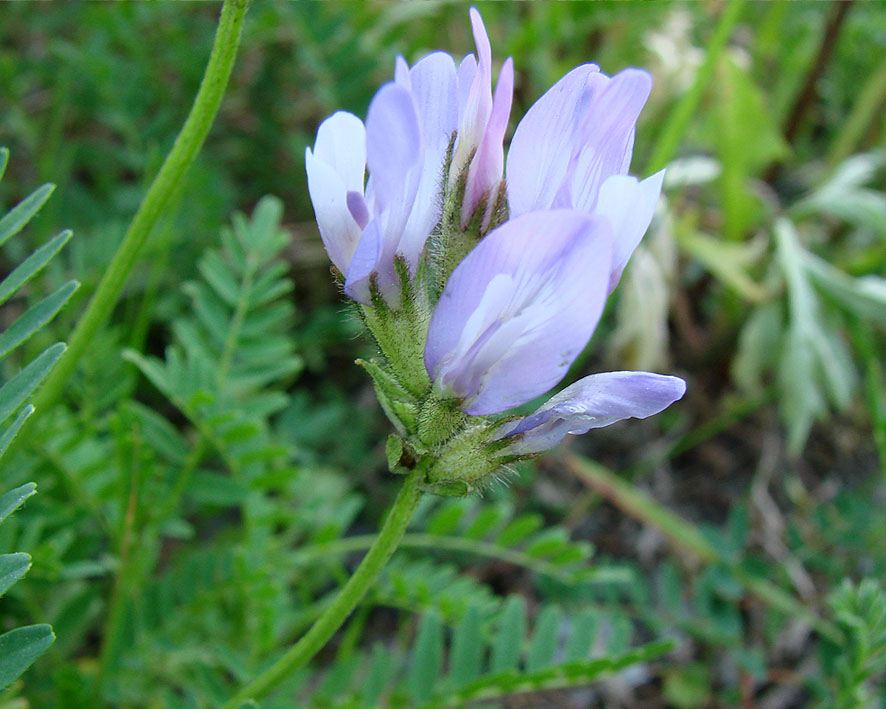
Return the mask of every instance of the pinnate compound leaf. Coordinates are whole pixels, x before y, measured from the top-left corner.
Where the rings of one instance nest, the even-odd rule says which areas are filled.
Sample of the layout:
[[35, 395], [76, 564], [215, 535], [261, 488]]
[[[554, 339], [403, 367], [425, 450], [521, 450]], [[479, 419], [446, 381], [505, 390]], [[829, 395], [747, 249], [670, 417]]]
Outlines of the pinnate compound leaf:
[[506, 696], [522, 693], [576, 687], [590, 684], [605, 675], [612, 674], [632, 665], [656, 659], [674, 647], [671, 641], [659, 641], [645, 645], [624, 653], [588, 660], [574, 661], [533, 671], [519, 672], [513, 669], [484, 676], [452, 693], [437, 695], [426, 707], [439, 707], [460, 706], [467, 702], [499, 699]]
[[[0, 432], [0, 456], [4, 453], [34, 409], [26, 400], [47, 375], [66, 348], [62, 342], [48, 347], [0, 387], [0, 425], [18, 411], [11, 423]], [[55, 637], [49, 625], [42, 624], [13, 629], [0, 636], [0, 689], [5, 688], [20, 676], [52, 643]], [[49, 322], [67, 301], [79, 285], [72, 280], [32, 306], [0, 334], [0, 361]], [[30, 255], [0, 282], [0, 306], [46, 266], [71, 237], [71, 232], [65, 230]], [[48, 183], [39, 188], [0, 218], [0, 246], [21, 231], [47, 200], [55, 187]], [[0, 555], [0, 597], [27, 573], [31, 565], [31, 557], [24, 552]], [[35, 483], [27, 483], [0, 496], [0, 524], [37, 491]], [[0, 147], [0, 178], [4, 173], [9, 157], [9, 151]]]
[[775, 227], [778, 262], [784, 274], [789, 296], [789, 323], [778, 371], [778, 384], [781, 391], [780, 411], [789, 428], [789, 448], [795, 454], [799, 453], [808, 435], [812, 423], [826, 413], [828, 400], [841, 410], [849, 403], [856, 384], [857, 377], [851, 357], [836, 323], [825, 315], [804, 267], [804, 251], [793, 224], [785, 219], [779, 219]]

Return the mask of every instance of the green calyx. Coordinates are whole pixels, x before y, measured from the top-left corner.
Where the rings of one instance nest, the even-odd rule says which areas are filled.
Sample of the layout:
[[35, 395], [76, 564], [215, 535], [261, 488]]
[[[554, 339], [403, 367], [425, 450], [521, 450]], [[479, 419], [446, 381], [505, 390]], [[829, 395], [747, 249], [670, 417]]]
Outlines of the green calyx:
[[[395, 267], [399, 277], [401, 290], [399, 305], [393, 307], [384, 299], [372, 285], [372, 306], [361, 306], [360, 313], [364, 322], [376, 341], [389, 366], [387, 371], [388, 377], [401, 388], [413, 402], [425, 397], [430, 388], [430, 380], [424, 365], [424, 349], [431, 309], [413, 286], [408, 266], [403, 258], [398, 255], [395, 259]], [[373, 374], [373, 378], [378, 388], [378, 382]]]
[[494, 439], [495, 425], [483, 417], [471, 417], [462, 412], [459, 400], [442, 396], [428, 383], [422, 396], [414, 396], [402, 383], [390, 361], [372, 359], [355, 362], [370, 374], [381, 406], [397, 431], [388, 438], [385, 451], [389, 470], [394, 474], [405, 475], [418, 468], [425, 471], [420, 484], [423, 491], [446, 496], [466, 496], [495, 480], [497, 471], [514, 457], [506, 454], [506, 444]]
[[481, 200], [464, 225], [462, 219], [467, 173], [466, 166], [450, 181], [449, 176], [454, 136], [443, 169], [442, 215], [427, 241], [416, 273], [412, 273], [404, 258], [395, 256], [395, 269], [399, 283], [398, 297], [382, 294], [374, 281], [370, 282], [370, 305], [360, 305], [358, 312], [377, 343], [382, 357], [355, 361], [371, 376], [380, 405], [396, 430], [387, 440], [386, 457], [390, 471], [396, 475], [420, 471], [419, 487], [424, 491], [445, 496], [465, 496], [497, 479], [497, 472], [514, 457], [506, 454], [506, 445], [494, 439], [495, 424], [482, 417], [468, 416], [461, 409], [462, 402], [438, 390], [433, 384], [425, 367], [424, 352], [431, 315], [448, 278], [457, 265], [490, 230], [507, 219], [508, 207], [504, 183]]
[[414, 430], [417, 423], [418, 408], [416, 400], [399, 382], [383, 363], [376, 360], [366, 360], [358, 359], [354, 363], [366, 370], [372, 379], [377, 397], [386, 415], [400, 434], [406, 436], [410, 430]]
[[418, 414], [417, 427], [417, 434], [420, 441], [427, 446], [432, 447], [443, 443], [449, 439], [466, 424], [468, 417], [460, 410], [458, 401], [454, 399], [441, 398], [432, 392], [423, 402]]
[[481, 484], [484, 479], [492, 475], [500, 466], [495, 445], [489, 439], [490, 429], [488, 423], [484, 421], [465, 430], [458, 435], [453, 437], [440, 447], [435, 460], [428, 472], [427, 481], [433, 484], [452, 483], [460, 481], [467, 483], [472, 489]]
[[426, 242], [423, 263], [427, 299], [432, 304], [436, 303], [451, 273], [476, 244], [494, 228], [507, 220], [509, 214], [506, 185], [503, 180], [494, 191], [483, 196], [467, 219], [463, 220], [463, 216], [468, 169], [474, 154], [470, 156], [453, 180], [446, 179], [450, 169], [452, 149], [451, 143], [444, 171], [441, 218]]
[[424, 492], [451, 497], [464, 497], [500, 479], [503, 466], [518, 459], [506, 453], [506, 444], [492, 438], [495, 425], [482, 418], [469, 420], [465, 416], [461, 427], [444, 442], [429, 448], [420, 440], [395, 434], [389, 436], [386, 446], [387, 461], [390, 471], [395, 474], [406, 474], [419, 467], [425, 472], [419, 486]]

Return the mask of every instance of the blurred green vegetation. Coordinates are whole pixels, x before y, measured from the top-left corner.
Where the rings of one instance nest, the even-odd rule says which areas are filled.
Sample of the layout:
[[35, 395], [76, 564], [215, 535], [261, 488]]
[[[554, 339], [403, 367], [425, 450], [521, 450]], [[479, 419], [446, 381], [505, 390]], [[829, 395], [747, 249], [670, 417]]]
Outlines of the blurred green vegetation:
[[[569, 442], [570, 451], [605, 468], [584, 476], [572, 455], [546, 455], [482, 501], [497, 511], [484, 531], [479, 504], [428, 502], [386, 575], [314, 668], [326, 677], [320, 685], [302, 673], [265, 705], [367, 706], [372, 690], [394, 707], [460, 696], [444, 656], [482, 627], [494, 670], [496, 647], [523, 647], [527, 673], [550, 666], [556, 634], [585, 632], [596, 648], [641, 664], [584, 695], [537, 679], [539, 694], [501, 706], [863, 706], [886, 701], [882, 688], [882, 591], [843, 580], [886, 579], [886, 146], [886, 6], [882, 3], [480, 3], [497, 63], [512, 54], [517, 74], [511, 125], [562, 73], [589, 60], [610, 74], [630, 65], [649, 69], [656, 85], [638, 126], [632, 172], [645, 176], [659, 159], [670, 164], [664, 203], [573, 376], [604, 369], [648, 368], [680, 374], [690, 383], [687, 398], [654, 420], [629, 422]], [[391, 77], [397, 53], [412, 61], [437, 48], [459, 56], [473, 50], [466, 5], [457, 3], [255, 2], [247, 17], [241, 50], [218, 118], [172, 209], [162, 217], [112, 319], [81, 364], [65, 398], [2, 466], [0, 493], [34, 480], [41, 491], [0, 528], [0, 550], [31, 552], [34, 569], [0, 601], [0, 632], [29, 623], [52, 622], [57, 642], [0, 701], [4, 706], [215, 706], [301, 634], [346, 575], [361, 536], [374, 530], [395, 482], [385, 471], [384, 442], [389, 428], [355, 359], [372, 351], [332, 283], [307, 194], [303, 157], [321, 119], [341, 108], [362, 116], [376, 88]], [[4, 275], [63, 228], [75, 231], [69, 245], [0, 314], [4, 329], [26, 308], [74, 277], [83, 284], [54, 321], [1, 364], [3, 381], [72, 329], [187, 114], [205, 67], [219, 10], [217, 4], [3, 4], [0, 8], [0, 143], [12, 153], [0, 190], [0, 215], [46, 181], [58, 186], [37, 217], [0, 252]], [[219, 261], [234, 270], [248, 317], [228, 348], [216, 346], [213, 326], [235, 318], [210, 287]], [[236, 265], [240, 248], [252, 255], [274, 298], [259, 304]], [[657, 639], [674, 640], [675, 649], [653, 663], [654, 651], [635, 647]], [[624, 490], [605, 482], [613, 469], [629, 484]]]

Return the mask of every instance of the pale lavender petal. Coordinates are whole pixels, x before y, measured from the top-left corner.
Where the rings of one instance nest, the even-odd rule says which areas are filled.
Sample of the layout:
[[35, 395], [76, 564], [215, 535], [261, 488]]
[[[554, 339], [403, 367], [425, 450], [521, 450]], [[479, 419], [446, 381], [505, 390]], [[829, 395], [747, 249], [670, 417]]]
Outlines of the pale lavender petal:
[[472, 7], [470, 13], [473, 34], [477, 48], [478, 62], [465, 103], [464, 110], [459, 117], [460, 122], [457, 143], [453, 157], [453, 174], [457, 174], [465, 165], [470, 155], [478, 146], [482, 138], [492, 108], [492, 83], [491, 46], [481, 17], [478, 11]]
[[463, 58], [458, 67], [457, 74], [458, 108], [458, 122], [460, 123], [465, 113], [470, 92], [478, 67], [476, 58], [474, 54], [468, 54]]
[[338, 111], [322, 122], [319, 128], [313, 151], [313, 156], [331, 168], [341, 179], [347, 190], [363, 192], [366, 157], [366, 132], [360, 119], [348, 112]]
[[417, 112], [424, 146], [439, 155], [440, 167], [453, 132], [457, 129], [458, 115], [457, 84], [455, 62], [449, 54], [442, 52], [434, 52], [424, 57], [409, 70], [409, 84]]
[[504, 160], [504, 151], [503, 142], [508, 123], [512, 101], [514, 76], [512, 59], [508, 57], [500, 72], [495, 90], [492, 108], [486, 130], [469, 168], [466, 184], [465, 198], [462, 210], [462, 223], [467, 221], [485, 194], [490, 200], [494, 200], [501, 183]]
[[337, 112], [325, 120], [319, 128], [313, 151], [307, 147], [305, 159], [309, 190], [321, 237], [330, 259], [340, 271], [346, 272], [360, 232], [360, 227], [352, 217], [347, 206], [347, 193], [351, 190], [362, 194], [366, 157], [366, 138], [363, 123], [354, 115], [344, 112]]
[[579, 132], [576, 137], [582, 144], [581, 151], [570, 170], [572, 174], [568, 186], [568, 204], [571, 208], [592, 211], [595, 207], [600, 186], [608, 177], [619, 173], [629, 161], [629, 151], [632, 146], [636, 121], [651, 91], [652, 79], [647, 72], [636, 69], [626, 69], [610, 79], [601, 74], [590, 77], [592, 94], [589, 109]]
[[471, 7], [469, 11], [469, 15], [472, 27], [472, 31], [477, 50], [478, 62], [481, 67], [485, 66], [491, 73], [491, 45], [481, 15], [475, 7]]
[[645, 372], [609, 372], [588, 376], [571, 385], [552, 398], [531, 415], [503, 426], [499, 433], [499, 438], [514, 437], [514, 441], [508, 448], [508, 452], [518, 454], [530, 454], [554, 448], [567, 434], [582, 434], [591, 429], [603, 427], [627, 418], [644, 418], [657, 414], [685, 395], [686, 384], [681, 378]]
[[628, 261], [648, 228], [653, 216], [660, 194], [665, 171], [661, 171], [640, 182], [635, 177], [624, 175], [617, 175], [610, 177], [601, 185], [598, 202], [594, 213], [608, 218], [612, 226], [614, 240], [613, 263], [609, 286], [610, 293], [615, 288]]
[[347, 188], [341, 177], [329, 166], [315, 157], [311, 150], [307, 147], [305, 158], [309, 192], [314, 209], [321, 238], [331, 261], [343, 273], [347, 272], [353, 252], [359, 238], [361, 229], [350, 213], [347, 204]]
[[398, 250], [406, 259], [411, 268], [415, 269], [426, 240], [438, 219], [441, 209], [439, 195], [446, 153], [453, 133], [457, 125], [456, 71], [452, 56], [438, 51], [422, 59], [410, 71], [411, 91], [417, 110], [422, 136], [422, 164], [419, 182], [412, 207]]
[[396, 84], [402, 86], [408, 90], [412, 89], [409, 76], [409, 66], [405, 59], [402, 55], [398, 55], [395, 60], [395, 67], [394, 80]]
[[557, 193], [566, 178], [573, 152], [579, 148], [575, 143], [575, 132], [582, 123], [590, 98], [589, 75], [600, 71], [596, 65], [584, 64], [566, 74], [535, 102], [518, 124], [508, 150], [507, 175], [509, 206], [512, 217], [534, 210], [550, 208]]
[[347, 191], [346, 201], [348, 210], [355, 221], [361, 230], [366, 226], [370, 218], [368, 207], [362, 193], [355, 191]]
[[414, 102], [408, 90], [394, 83], [388, 83], [377, 92], [369, 106], [366, 123], [367, 164], [373, 185], [376, 212], [391, 209], [401, 211], [411, 206], [418, 180], [419, 164], [421, 153], [421, 135]]
[[367, 305], [371, 304], [370, 289], [371, 278], [374, 276], [379, 291], [390, 300], [396, 300], [399, 288], [394, 267], [394, 258], [396, 251], [396, 241], [385, 237], [381, 221], [374, 218], [362, 232], [348, 268], [344, 287], [345, 293], [354, 300]]
[[470, 414], [491, 414], [515, 407], [548, 390], [559, 381], [590, 338], [602, 312], [611, 261], [611, 237], [608, 220], [563, 210], [530, 213], [509, 221], [488, 234], [456, 268], [447, 283], [431, 319], [425, 356], [427, 370], [441, 393], [454, 395], [462, 400], [463, 409]]

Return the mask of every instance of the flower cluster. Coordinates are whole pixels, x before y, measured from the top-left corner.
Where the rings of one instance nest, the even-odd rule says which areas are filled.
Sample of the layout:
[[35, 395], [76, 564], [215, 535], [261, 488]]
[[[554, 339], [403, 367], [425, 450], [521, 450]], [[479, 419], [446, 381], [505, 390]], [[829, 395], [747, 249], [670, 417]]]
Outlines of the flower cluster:
[[630, 417], [650, 417], [684, 395], [685, 383], [679, 378], [643, 372], [608, 372], [589, 376], [562, 390], [527, 417], [501, 415], [556, 387], [589, 340], [627, 262], [650, 223], [661, 188], [663, 171], [641, 181], [628, 175], [636, 122], [652, 86], [648, 73], [631, 68], [609, 77], [592, 64], [581, 65], [564, 76], [531, 107], [516, 127], [505, 162], [504, 141], [512, 100], [513, 66], [510, 57], [503, 64], [493, 91], [491, 46], [478, 11], [469, 12], [478, 53], [456, 63], [448, 53], [434, 52], [410, 67], [398, 57], [393, 81], [381, 87], [370, 104], [365, 124], [352, 114], [337, 112], [321, 124], [314, 147], [305, 151], [309, 188], [323, 244], [380, 348], [384, 358], [361, 363], [372, 376], [381, 404], [399, 432], [388, 441], [389, 462], [396, 473], [422, 464], [426, 489], [444, 494], [465, 494], [492, 477], [502, 465], [556, 446], [569, 433], [581, 433]]

